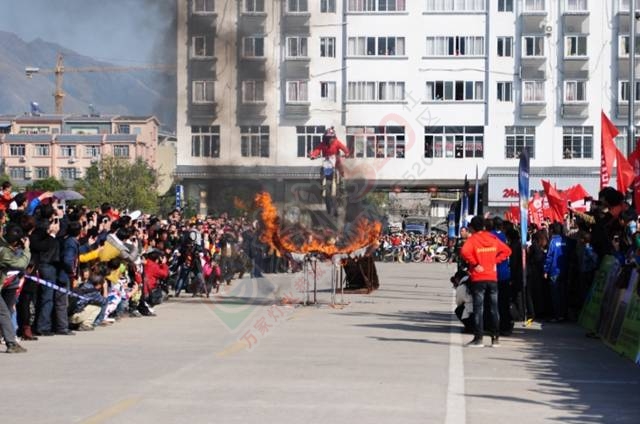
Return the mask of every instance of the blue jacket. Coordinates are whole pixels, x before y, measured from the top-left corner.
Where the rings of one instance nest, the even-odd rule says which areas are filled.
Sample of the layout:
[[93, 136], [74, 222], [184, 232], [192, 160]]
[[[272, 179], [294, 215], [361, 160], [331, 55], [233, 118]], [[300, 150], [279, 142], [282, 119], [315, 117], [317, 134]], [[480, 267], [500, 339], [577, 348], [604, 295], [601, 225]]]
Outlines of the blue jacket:
[[[511, 269], [509, 259], [507, 259], [497, 264], [497, 275], [498, 281], [507, 281], [511, 280]], [[507, 241], [505, 234], [502, 232], [494, 231], [490, 232], [506, 245]]]
[[84, 297], [86, 299], [79, 299], [70, 297], [69, 308], [70, 309], [69, 314], [71, 315], [82, 312], [85, 308], [89, 304], [101, 307], [106, 304], [107, 300], [92, 284], [85, 282], [72, 291]]
[[71, 281], [72, 277], [77, 276], [77, 270], [79, 254], [79, 243], [76, 237], [66, 237], [61, 242], [60, 268], [58, 278], [61, 283], [68, 285]]
[[544, 266], [544, 271], [551, 279], [555, 279], [559, 277], [564, 278], [567, 274], [567, 267], [568, 263], [567, 258], [567, 244], [565, 238], [560, 235], [553, 235], [549, 242], [549, 246]]

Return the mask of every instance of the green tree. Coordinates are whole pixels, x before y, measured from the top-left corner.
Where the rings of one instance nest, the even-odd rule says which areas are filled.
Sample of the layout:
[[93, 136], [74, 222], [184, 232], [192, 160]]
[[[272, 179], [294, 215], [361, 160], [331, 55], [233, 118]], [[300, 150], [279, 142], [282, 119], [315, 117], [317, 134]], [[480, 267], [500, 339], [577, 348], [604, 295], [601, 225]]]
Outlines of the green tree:
[[33, 183], [26, 186], [26, 191], [52, 191], [50, 192], [61, 190], [65, 188], [64, 184], [63, 184], [58, 180], [54, 177], [50, 177], [48, 178], [34, 181]]
[[86, 197], [84, 203], [94, 206], [107, 202], [117, 208], [133, 210], [138, 209], [148, 213], [156, 213], [158, 209], [157, 180], [157, 174], [145, 161], [139, 158], [133, 163], [124, 159], [106, 156], [98, 163], [88, 168], [85, 178], [76, 184], [75, 189]]

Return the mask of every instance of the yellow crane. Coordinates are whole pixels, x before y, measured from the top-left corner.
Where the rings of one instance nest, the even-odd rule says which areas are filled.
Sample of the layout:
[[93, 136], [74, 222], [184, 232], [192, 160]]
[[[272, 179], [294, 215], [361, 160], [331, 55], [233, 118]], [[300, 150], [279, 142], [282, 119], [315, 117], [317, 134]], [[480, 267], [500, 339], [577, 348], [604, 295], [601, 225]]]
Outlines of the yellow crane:
[[159, 64], [154, 64], [135, 66], [116, 66], [94, 67], [86, 67], [68, 68], [64, 66], [64, 57], [61, 53], [57, 53], [56, 67], [52, 69], [41, 69], [37, 67], [25, 67], [25, 73], [28, 78], [32, 78], [34, 74], [40, 73], [45, 74], [55, 74], [55, 91], [53, 95], [55, 100], [55, 114], [63, 114], [63, 101], [65, 94], [62, 87], [64, 73], [69, 72], [77, 73], [84, 72], [121, 72], [141, 70], [175, 71], [175, 65]]

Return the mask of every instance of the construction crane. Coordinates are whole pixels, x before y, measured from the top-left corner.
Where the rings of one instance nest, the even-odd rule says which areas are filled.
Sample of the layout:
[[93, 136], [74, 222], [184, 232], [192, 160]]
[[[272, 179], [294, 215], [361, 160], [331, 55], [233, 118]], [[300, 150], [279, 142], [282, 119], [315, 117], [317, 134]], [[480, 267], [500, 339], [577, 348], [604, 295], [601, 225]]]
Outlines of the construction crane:
[[28, 78], [32, 78], [34, 74], [42, 73], [43, 74], [55, 74], [55, 91], [53, 95], [55, 100], [55, 114], [63, 114], [63, 101], [65, 94], [62, 87], [64, 73], [73, 72], [73, 73], [96, 72], [121, 72], [141, 70], [175, 71], [176, 67], [174, 65], [160, 64], [154, 64], [135, 66], [121, 66], [91, 67], [65, 68], [64, 64], [64, 57], [61, 53], [57, 53], [56, 67], [52, 69], [41, 69], [37, 67], [25, 67], [25, 73]]

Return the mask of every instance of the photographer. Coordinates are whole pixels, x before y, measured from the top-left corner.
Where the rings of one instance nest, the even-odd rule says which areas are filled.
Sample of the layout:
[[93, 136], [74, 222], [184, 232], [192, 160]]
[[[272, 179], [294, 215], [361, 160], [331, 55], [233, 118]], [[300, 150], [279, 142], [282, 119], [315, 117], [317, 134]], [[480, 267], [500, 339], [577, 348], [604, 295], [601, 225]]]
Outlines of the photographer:
[[[16, 225], [9, 225], [4, 238], [0, 237], [0, 282], [4, 284], [8, 277], [10, 271], [24, 271], [30, 262], [31, 257], [29, 239], [25, 237], [21, 228]], [[6, 353], [22, 353], [27, 351], [17, 343], [15, 330], [11, 318], [11, 312], [15, 305], [15, 292], [18, 288], [8, 288], [2, 291], [2, 296], [0, 296], [0, 330], [7, 346]], [[12, 273], [14, 278], [24, 278], [20, 274]]]

